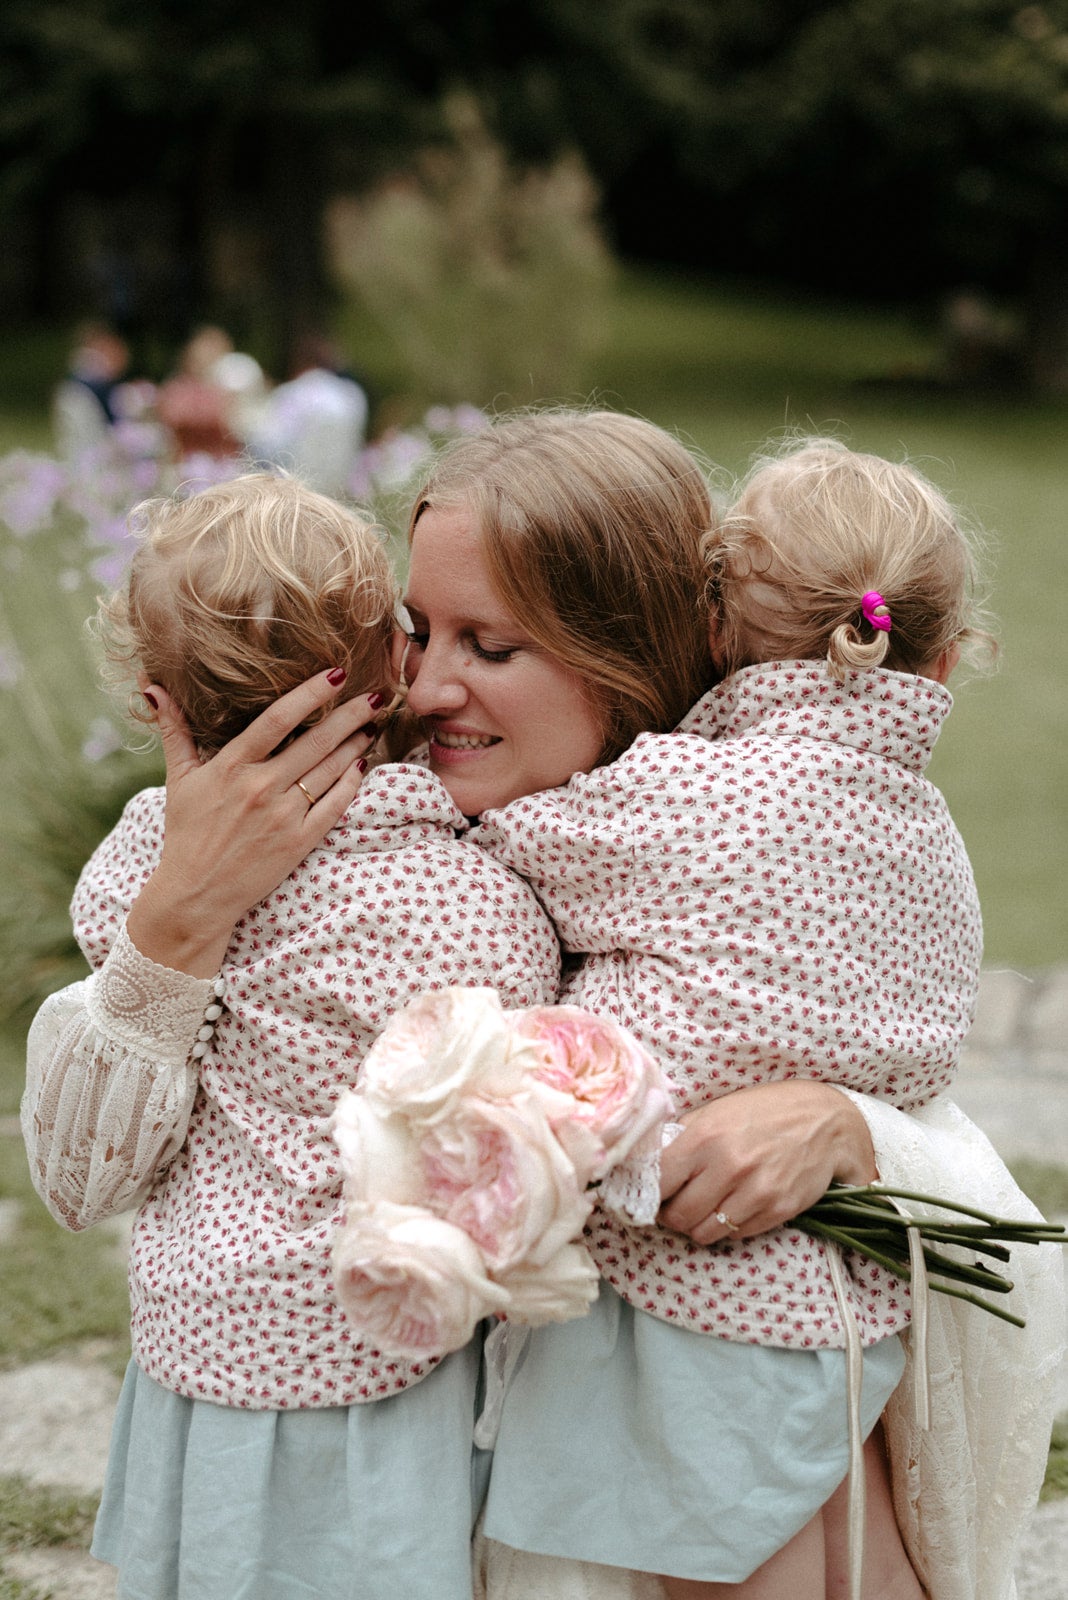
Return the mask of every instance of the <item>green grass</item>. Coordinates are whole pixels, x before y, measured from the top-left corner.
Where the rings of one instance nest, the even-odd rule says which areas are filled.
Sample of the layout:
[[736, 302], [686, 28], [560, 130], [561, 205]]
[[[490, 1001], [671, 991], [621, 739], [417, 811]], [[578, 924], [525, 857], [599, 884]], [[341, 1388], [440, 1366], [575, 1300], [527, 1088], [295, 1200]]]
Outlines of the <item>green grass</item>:
[[98, 1496], [68, 1493], [34, 1485], [18, 1475], [0, 1477], [0, 1544], [9, 1549], [66, 1546], [74, 1548], [88, 1548]]
[[52, 1592], [4, 1574], [3, 1557], [15, 1551], [58, 1548], [85, 1552], [89, 1549], [99, 1496], [92, 1494], [77, 1494], [34, 1484], [17, 1475], [0, 1477], [0, 1600], [48, 1600]]
[[1068, 1497], [1068, 1417], [1062, 1417], [1056, 1422], [1053, 1429], [1050, 1452], [1045, 1479], [1040, 1494], [1040, 1501], [1044, 1502]]
[[32, 1189], [21, 1138], [0, 1136], [0, 1198], [18, 1204], [17, 1219], [11, 1228], [0, 1259], [0, 1368], [7, 1369], [93, 1343], [94, 1353], [121, 1376], [129, 1356], [129, 1316], [124, 1255], [113, 1234], [104, 1228], [69, 1234], [52, 1219]]
[[1021, 1159], [1012, 1163], [1012, 1174], [1019, 1186], [1045, 1216], [1054, 1221], [1068, 1219], [1068, 1167]]

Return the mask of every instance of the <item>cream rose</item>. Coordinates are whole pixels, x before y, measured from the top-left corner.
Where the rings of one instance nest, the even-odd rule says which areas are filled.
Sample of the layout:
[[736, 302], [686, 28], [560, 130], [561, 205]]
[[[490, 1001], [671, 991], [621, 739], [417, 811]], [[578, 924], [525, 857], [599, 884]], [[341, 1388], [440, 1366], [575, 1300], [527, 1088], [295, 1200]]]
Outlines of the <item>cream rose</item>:
[[482, 1318], [509, 1308], [510, 1295], [487, 1276], [479, 1249], [462, 1230], [420, 1208], [383, 1202], [372, 1207], [352, 1207], [335, 1238], [333, 1262], [337, 1295], [354, 1328], [385, 1353], [416, 1359], [442, 1355], [464, 1347]]
[[422, 1200], [418, 1143], [407, 1120], [400, 1114], [381, 1110], [357, 1090], [348, 1090], [341, 1096], [331, 1121], [330, 1130], [340, 1153], [347, 1201], [357, 1203], [384, 1200], [402, 1204], [419, 1204]]
[[537, 1267], [522, 1265], [505, 1274], [504, 1281], [512, 1300], [507, 1314], [508, 1321], [535, 1326], [550, 1322], [563, 1322], [586, 1314], [598, 1293], [600, 1280], [598, 1271], [585, 1246], [579, 1243], [571, 1243], [561, 1247], [552, 1257]]
[[505, 1100], [520, 1088], [524, 1074], [522, 1052], [516, 1050], [513, 1031], [495, 990], [455, 987], [420, 995], [392, 1019], [369, 1052], [360, 1071], [359, 1090], [384, 1109], [400, 1109], [411, 1122], [429, 1123], [448, 1113], [461, 1096], [483, 1092]]

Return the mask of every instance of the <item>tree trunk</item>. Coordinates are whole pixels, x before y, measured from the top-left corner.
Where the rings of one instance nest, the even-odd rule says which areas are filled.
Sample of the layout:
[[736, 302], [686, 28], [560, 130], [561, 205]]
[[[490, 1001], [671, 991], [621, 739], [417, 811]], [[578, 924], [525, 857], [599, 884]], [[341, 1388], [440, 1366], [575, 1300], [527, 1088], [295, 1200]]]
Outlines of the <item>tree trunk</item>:
[[1068, 222], [1037, 241], [1032, 257], [1025, 308], [1025, 337], [1024, 350], [1025, 372], [1029, 385], [1038, 392], [1056, 395], [1068, 393]]

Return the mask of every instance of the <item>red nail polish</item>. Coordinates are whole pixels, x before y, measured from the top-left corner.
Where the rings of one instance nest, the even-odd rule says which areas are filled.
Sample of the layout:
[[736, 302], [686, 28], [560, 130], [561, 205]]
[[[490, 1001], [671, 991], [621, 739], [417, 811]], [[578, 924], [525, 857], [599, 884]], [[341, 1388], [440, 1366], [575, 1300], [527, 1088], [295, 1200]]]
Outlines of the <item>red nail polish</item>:
[[367, 697], [369, 706], [373, 710], [377, 710], [385, 703], [383, 694], [375, 690]]
[[366, 759], [360, 758], [356, 763], [357, 767], [361, 774], [366, 772], [368, 764]]
[[344, 682], [347, 675], [346, 669], [339, 667], [333, 669], [326, 674], [327, 680], [334, 687], [340, 686]]
[[158, 712], [159, 706], [158, 700], [151, 691], [146, 690], [142, 691], [143, 697], [154, 709]]

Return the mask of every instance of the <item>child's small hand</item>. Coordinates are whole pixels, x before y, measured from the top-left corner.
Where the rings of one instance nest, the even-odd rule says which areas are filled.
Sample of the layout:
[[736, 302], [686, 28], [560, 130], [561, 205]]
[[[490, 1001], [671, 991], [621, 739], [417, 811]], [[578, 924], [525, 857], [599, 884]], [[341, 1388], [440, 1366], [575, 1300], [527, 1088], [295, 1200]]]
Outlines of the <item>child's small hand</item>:
[[210, 760], [202, 763], [179, 710], [162, 689], [149, 685], [144, 692], [156, 709], [167, 769], [165, 840], [161, 862], [129, 914], [128, 933], [142, 953], [155, 961], [199, 977], [217, 971], [236, 920], [280, 883], [339, 820], [357, 793], [375, 730], [368, 726], [383, 700], [380, 694], [352, 698], [279, 750], [291, 731], [337, 694], [340, 684], [323, 673], [280, 698]]

